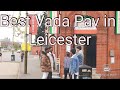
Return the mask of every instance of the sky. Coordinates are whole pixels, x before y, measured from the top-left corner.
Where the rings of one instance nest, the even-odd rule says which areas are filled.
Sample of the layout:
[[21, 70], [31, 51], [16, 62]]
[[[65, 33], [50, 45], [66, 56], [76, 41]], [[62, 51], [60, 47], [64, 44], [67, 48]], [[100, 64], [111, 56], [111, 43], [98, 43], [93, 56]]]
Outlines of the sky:
[[[11, 42], [12, 41], [13, 33], [13, 27], [8, 26], [10, 27], [1, 27], [0, 25], [0, 39], [9, 38], [10, 38]], [[3, 14], [6, 14], [12, 17], [14, 17], [12, 16], [18, 17], [19, 13], [19, 11], [0, 11], [0, 17], [1, 18], [2, 13]], [[16, 37], [16, 35], [14, 41], [23, 42], [24, 40], [22, 33], [19, 37]], [[39, 16], [40, 15], [44, 12], [42, 11], [35, 11], [35, 14], [36, 12]], [[25, 14], [25, 11], [22, 11], [21, 13], [21, 17], [22, 15], [24, 18]], [[0, 19], [0, 23], [1, 23], [1, 19]], [[31, 13], [31, 11], [28, 12]]]

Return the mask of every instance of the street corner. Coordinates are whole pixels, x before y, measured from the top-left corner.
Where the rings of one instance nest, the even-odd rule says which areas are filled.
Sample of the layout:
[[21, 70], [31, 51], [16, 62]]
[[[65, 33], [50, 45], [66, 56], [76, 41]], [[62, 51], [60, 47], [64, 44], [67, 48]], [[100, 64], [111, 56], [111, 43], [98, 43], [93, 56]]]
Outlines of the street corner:
[[0, 62], [0, 78], [7, 76], [7, 77], [12, 76], [16, 76], [17, 77], [19, 73], [20, 65], [20, 63], [16, 62]]

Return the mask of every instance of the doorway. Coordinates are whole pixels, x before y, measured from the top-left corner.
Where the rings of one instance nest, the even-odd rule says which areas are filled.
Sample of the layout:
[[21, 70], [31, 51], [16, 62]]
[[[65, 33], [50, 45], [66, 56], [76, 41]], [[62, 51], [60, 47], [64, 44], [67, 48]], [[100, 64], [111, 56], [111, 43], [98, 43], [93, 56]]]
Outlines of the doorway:
[[85, 64], [92, 67], [92, 68], [96, 68], [96, 35], [90, 35], [92, 36], [90, 41], [90, 45], [86, 46], [88, 45], [84, 46], [84, 51], [85, 49], [84, 53], [85, 57], [84, 61], [85, 59]]
[[82, 46], [82, 48], [84, 55], [84, 64], [92, 67], [92, 68], [96, 68], [96, 38], [97, 40], [96, 35], [84, 35], [78, 34], [77, 37], [83, 36], [88, 37], [86, 36], [91, 36], [90, 43], [91, 44]]

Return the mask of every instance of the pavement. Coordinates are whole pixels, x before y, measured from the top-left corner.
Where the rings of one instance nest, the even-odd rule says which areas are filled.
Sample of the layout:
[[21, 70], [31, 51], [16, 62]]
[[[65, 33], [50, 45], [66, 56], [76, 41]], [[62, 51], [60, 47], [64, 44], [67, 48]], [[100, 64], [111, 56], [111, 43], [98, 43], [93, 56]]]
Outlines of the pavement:
[[24, 62], [20, 62], [20, 59], [15, 61], [11, 61], [3, 59], [2, 60], [1, 62], [0, 60], [0, 79], [41, 79], [42, 75], [40, 68], [40, 61], [38, 56], [36, 55], [29, 55], [27, 63], [28, 63], [27, 66], [27, 74], [24, 74]]
[[28, 60], [27, 64], [28, 62], [27, 66], [28, 64], [27, 68], [28, 66], [27, 70], [27, 74], [24, 74], [24, 64], [22, 61], [20, 64], [20, 70], [18, 78], [21, 79], [41, 79], [42, 75], [42, 73], [40, 69], [40, 62], [39, 57], [35, 55], [31, 55], [30, 57], [32, 57]]
[[[24, 74], [24, 62], [21, 62], [20, 59], [19, 54], [16, 54], [16, 61], [11, 61], [10, 58], [9, 52], [8, 54], [4, 54], [4, 57], [1, 59], [0, 64], [0, 79], [41, 79], [42, 75], [42, 73], [40, 69], [40, 63], [39, 56], [35, 55], [32, 55], [28, 54], [27, 67], [27, 74]], [[93, 71], [92, 78], [95, 79], [100, 79], [100, 75], [98, 74], [96, 74], [96, 69], [93, 69]], [[57, 73], [53, 73], [53, 77], [54, 79], [58, 79], [59, 77]]]
[[18, 78], [18, 74], [20, 69], [20, 63], [16, 62], [0, 62], [0, 79], [17, 79]]

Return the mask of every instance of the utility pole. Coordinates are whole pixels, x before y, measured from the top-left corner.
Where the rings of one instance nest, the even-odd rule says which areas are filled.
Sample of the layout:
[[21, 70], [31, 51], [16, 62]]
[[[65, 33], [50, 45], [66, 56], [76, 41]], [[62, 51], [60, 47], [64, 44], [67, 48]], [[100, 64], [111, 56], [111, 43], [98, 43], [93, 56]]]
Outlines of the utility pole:
[[[12, 43], [12, 55], [14, 55], [14, 37], [15, 31], [15, 27], [13, 25], [13, 32]], [[14, 12], [13, 10], [13, 15], [11, 16], [14, 16]]]
[[13, 33], [12, 44], [12, 49], [13, 47], [12, 51], [12, 55], [14, 55], [14, 41], [15, 29], [13, 25]]
[[[15, 61], [14, 48], [14, 41], [15, 31], [15, 27], [13, 25], [13, 31], [12, 44], [12, 50], [11, 61]], [[13, 17], [14, 15], [14, 10], [13, 12]]]
[[[26, 23], [25, 30], [25, 54], [24, 67], [24, 74], [27, 74], [27, 57], [28, 59], [27, 54], [28, 54], [27, 47], [27, 25]], [[26, 10], [26, 18], [28, 14]]]

